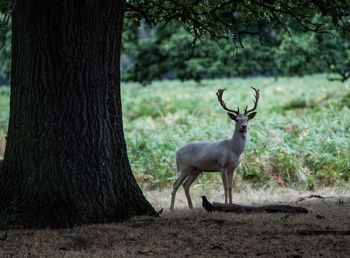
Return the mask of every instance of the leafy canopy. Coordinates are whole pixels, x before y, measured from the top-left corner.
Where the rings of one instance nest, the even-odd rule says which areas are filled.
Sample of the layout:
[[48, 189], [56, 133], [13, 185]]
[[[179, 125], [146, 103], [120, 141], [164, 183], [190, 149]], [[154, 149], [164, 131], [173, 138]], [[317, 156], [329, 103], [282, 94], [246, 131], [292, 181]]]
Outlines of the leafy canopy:
[[[165, 27], [170, 21], [174, 20], [183, 23], [195, 36], [195, 41], [200, 38], [209, 37], [218, 39], [223, 38], [233, 38], [242, 45], [241, 39], [243, 35], [256, 35], [261, 36], [266, 29], [271, 29], [277, 27], [281, 27], [289, 32], [290, 28], [295, 27], [304, 30], [324, 33], [340, 29], [350, 31], [350, 2], [337, 0], [336, 1], [316, 0], [307, 1], [303, 0], [279, 0], [275, 1], [257, 0], [188, 0], [184, 1], [178, 0], [165, 1], [161, 0], [131, 0], [127, 2], [127, 17], [135, 19], [139, 22], [144, 19], [148, 24], [160, 24]], [[315, 21], [315, 15], [318, 15], [323, 18]]]

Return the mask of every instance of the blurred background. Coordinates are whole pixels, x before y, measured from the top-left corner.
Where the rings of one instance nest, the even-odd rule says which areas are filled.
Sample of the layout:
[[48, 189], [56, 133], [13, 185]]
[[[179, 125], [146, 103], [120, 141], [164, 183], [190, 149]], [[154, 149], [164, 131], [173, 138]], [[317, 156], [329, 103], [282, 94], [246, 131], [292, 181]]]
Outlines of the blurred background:
[[[245, 158], [235, 174], [235, 192], [250, 188], [261, 189], [278, 187], [311, 190], [327, 187], [349, 188], [350, 170], [350, 89], [348, 79], [350, 75], [350, 45], [349, 34], [339, 31], [332, 33], [318, 33], [295, 31], [292, 36], [286, 30], [270, 30], [260, 37], [242, 37], [242, 45], [230, 40], [214, 40], [207, 38], [195, 41], [192, 35], [181, 24], [170, 23], [164, 28], [134, 23], [126, 19], [121, 64], [124, 129], [128, 147], [128, 153], [135, 176], [145, 190], [169, 188], [176, 178], [175, 163], [175, 150], [194, 140], [214, 140], [232, 137], [234, 125], [217, 102], [215, 93], [218, 88], [226, 88], [225, 101], [230, 107], [252, 105], [253, 92], [251, 86], [261, 89], [261, 98], [258, 108], [258, 114], [252, 122], [249, 132], [250, 139], [245, 152]], [[9, 116], [9, 102], [11, 74], [11, 35], [10, 23], [5, 32], [4, 46], [0, 51], [0, 158], [3, 154]], [[194, 188], [201, 186], [221, 189], [221, 180], [219, 174], [209, 174], [202, 175], [194, 184]]]

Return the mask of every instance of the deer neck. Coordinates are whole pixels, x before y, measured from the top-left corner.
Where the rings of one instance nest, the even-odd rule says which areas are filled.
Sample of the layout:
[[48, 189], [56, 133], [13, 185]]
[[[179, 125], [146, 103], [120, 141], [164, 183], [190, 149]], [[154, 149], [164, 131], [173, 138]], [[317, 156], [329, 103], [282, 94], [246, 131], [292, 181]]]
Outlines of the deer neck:
[[236, 125], [231, 141], [231, 148], [234, 153], [238, 156], [240, 156], [244, 150], [247, 140], [247, 131], [243, 132], [240, 132], [238, 127]]

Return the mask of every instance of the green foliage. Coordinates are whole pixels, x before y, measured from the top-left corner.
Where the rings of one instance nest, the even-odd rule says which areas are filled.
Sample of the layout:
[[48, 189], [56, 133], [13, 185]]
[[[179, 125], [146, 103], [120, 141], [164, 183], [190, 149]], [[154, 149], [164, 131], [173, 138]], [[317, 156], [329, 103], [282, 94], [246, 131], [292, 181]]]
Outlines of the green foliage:
[[[11, 59], [11, 37], [12, 39], [11, 25], [9, 24], [2, 24], [3, 19], [5, 19], [4, 14], [3, 16], [0, 12], [0, 46], [2, 46], [2, 48], [0, 48], [0, 74], [3, 78], [10, 79]], [[0, 87], [1, 85], [1, 79], [0, 81]], [[0, 9], [1, 11], [1, 7], [0, 5]]]
[[335, 79], [339, 79], [342, 81], [347, 80], [350, 76], [350, 34], [347, 32], [339, 31], [335, 36], [329, 35], [315, 35], [315, 39], [319, 47], [317, 48], [316, 55], [313, 59], [313, 61], [318, 63], [319, 66], [325, 67], [328, 72], [333, 73], [338, 75]]
[[[218, 88], [227, 88], [226, 103], [233, 106], [251, 104], [252, 91], [248, 88], [252, 85], [261, 89], [261, 98], [258, 109], [258, 114], [252, 122], [249, 134], [249, 141], [245, 154], [245, 158], [237, 171], [238, 179], [257, 187], [264, 187], [268, 184], [277, 184], [306, 189], [313, 189], [324, 186], [332, 186], [350, 179], [350, 132], [349, 83], [343, 84], [336, 82], [329, 82], [324, 74], [302, 78], [281, 78], [277, 81], [271, 78], [216, 80], [204, 80], [199, 84], [193, 81], [158, 81], [145, 88], [138, 84], [123, 83], [123, 97], [124, 122], [129, 157], [135, 174], [150, 175], [155, 179], [150, 187], [170, 186], [176, 176], [175, 161], [175, 153], [176, 149], [192, 141], [199, 140], [214, 140], [230, 137], [233, 131], [233, 125], [217, 102], [215, 93]], [[220, 186], [220, 177], [214, 174], [202, 176], [196, 183], [202, 184], [209, 181]]]
[[12, 0], [0, 0], [0, 14], [3, 13], [7, 13], [11, 8], [12, 4]]
[[275, 28], [291, 28], [295, 29], [322, 32], [338, 28], [349, 28], [349, 17], [350, 3], [347, 1], [305, 1], [301, 0], [289, 1], [284, 0], [266, 1], [256, 1], [238, 0], [234, 1], [214, 0], [208, 1], [188, 0], [184, 1], [138, 0], [131, 0], [127, 2], [128, 17], [141, 23], [143, 19], [149, 24], [159, 24], [163, 26], [170, 21], [175, 21], [184, 26], [197, 38], [204, 38], [209, 36], [216, 39], [227, 38], [234, 38], [235, 41], [240, 42], [243, 35], [262, 35], [266, 29]]
[[[9, 117], [9, 94], [10, 96], [9, 88], [5, 87], [0, 87], [0, 136], [6, 132], [7, 132], [7, 129]], [[1, 143], [1, 138], [0, 141]]]
[[177, 78], [181, 80], [192, 79], [198, 81], [204, 78], [214, 78], [238, 76], [246, 76], [254, 74], [267, 75], [273, 74], [277, 72], [273, 53], [275, 50], [270, 46], [264, 45], [256, 38], [247, 38], [244, 40], [245, 44], [245, 48], [241, 49], [236, 46], [233, 41], [222, 40], [218, 41], [211, 40], [199, 41], [193, 46], [194, 40], [193, 35], [177, 24], [171, 23], [161, 31], [154, 28], [142, 27], [141, 31], [148, 36], [138, 40], [124, 41], [125, 49], [124, 55], [134, 60], [134, 64], [128, 67], [125, 72], [124, 80], [131, 81], [138, 81], [144, 83], [150, 83], [153, 79], [173, 78]]
[[11, 64], [11, 39], [12, 35], [11, 30], [8, 29], [5, 35], [5, 41], [4, 45], [0, 50], [0, 61], [1, 59], [0, 66], [0, 75], [1, 75], [5, 78], [9, 79], [10, 78]]
[[[176, 78], [181, 80], [192, 79], [198, 81], [202, 79], [257, 75], [284, 76], [300, 76], [317, 73], [327, 73], [338, 74], [329, 77], [346, 80], [342, 74], [350, 75], [350, 37], [348, 33], [339, 31], [334, 34], [325, 33], [321, 34], [299, 31], [292, 31], [293, 38], [284, 30], [278, 29], [266, 32], [261, 40], [257, 37], [241, 37], [244, 48], [240, 47], [234, 40], [215, 40], [210, 38], [194, 43], [195, 36], [178, 23], [171, 22], [161, 30], [157, 27], [142, 26], [139, 30], [134, 30], [134, 37], [130, 40], [125, 37], [124, 44], [125, 48], [124, 57], [134, 62], [123, 70], [123, 79], [127, 81], [136, 81], [146, 84], [155, 79]], [[144, 35], [138, 39], [137, 34]]]

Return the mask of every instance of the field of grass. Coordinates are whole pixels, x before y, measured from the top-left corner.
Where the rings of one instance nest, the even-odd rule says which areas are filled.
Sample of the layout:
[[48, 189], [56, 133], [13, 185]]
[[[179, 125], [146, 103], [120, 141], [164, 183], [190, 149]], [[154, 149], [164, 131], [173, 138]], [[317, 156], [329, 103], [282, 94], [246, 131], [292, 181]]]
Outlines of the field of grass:
[[[124, 122], [124, 129], [127, 142], [129, 158], [136, 178], [147, 190], [170, 186], [176, 177], [175, 160], [176, 149], [194, 140], [214, 140], [231, 137], [233, 132], [234, 125], [217, 102], [215, 93], [218, 88], [227, 88], [224, 98], [228, 106], [235, 108], [238, 104], [243, 109], [247, 104], [252, 105], [253, 92], [249, 86], [253, 86], [262, 90], [257, 115], [252, 122], [249, 132], [249, 140], [245, 153], [245, 158], [237, 170], [235, 178], [235, 187], [238, 191], [247, 185], [256, 188], [263, 188], [282, 185], [294, 188], [311, 190], [326, 186], [340, 186], [346, 184], [350, 178], [350, 83], [329, 82], [323, 74], [301, 78], [281, 78], [277, 80], [272, 78], [234, 79], [208, 80], [198, 83], [191, 81], [182, 82], [176, 81], [158, 81], [145, 88], [138, 84], [124, 83], [122, 87]], [[8, 120], [8, 89], [0, 89], [0, 138], [5, 134]], [[195, 184], [206, 188], [210, 179], [210, 187], [221, 185], [220, 175], [214, 173], [202, 175]]]
[[[262, 90], [256, 118], [252, 121], [249, 133], [249, 140], [245, 153], [245, 158], [237, 170], [236, 181], [236, 191], [248, 183], [257, 188], [279, 185], [287, 185], [294, 188], [310, 190], [325, 186], [343, 185], [350, 179], [350, 91], [349, 83], [329, 82], [323, 74], [302, 78], [281, 78], [277, 80], [269, 78], [210, 80], [198, 84], [194, 82], [160, 81], [146, 87], [136, 84], [123, 84], [123, 101], [124, 125], [130, 158], [134, 173], [152, 188], [172, 183], [176, 176], [175, 161], [175, 150], [185, 144], [195, 140], [213, 140], [231, 137], [234, 125], [217, 102], [215, 93], [218, 88], [227, 88], [224, 98], [228, 106], [244, 108], [247, 104], [252, 105], [253, 92], [249, 86], [253, 86]], [[219, 175], [210, 173], [200, 177], [197, 183], [205, 186], [208, 180], [213, 184], [221, 185]]]

